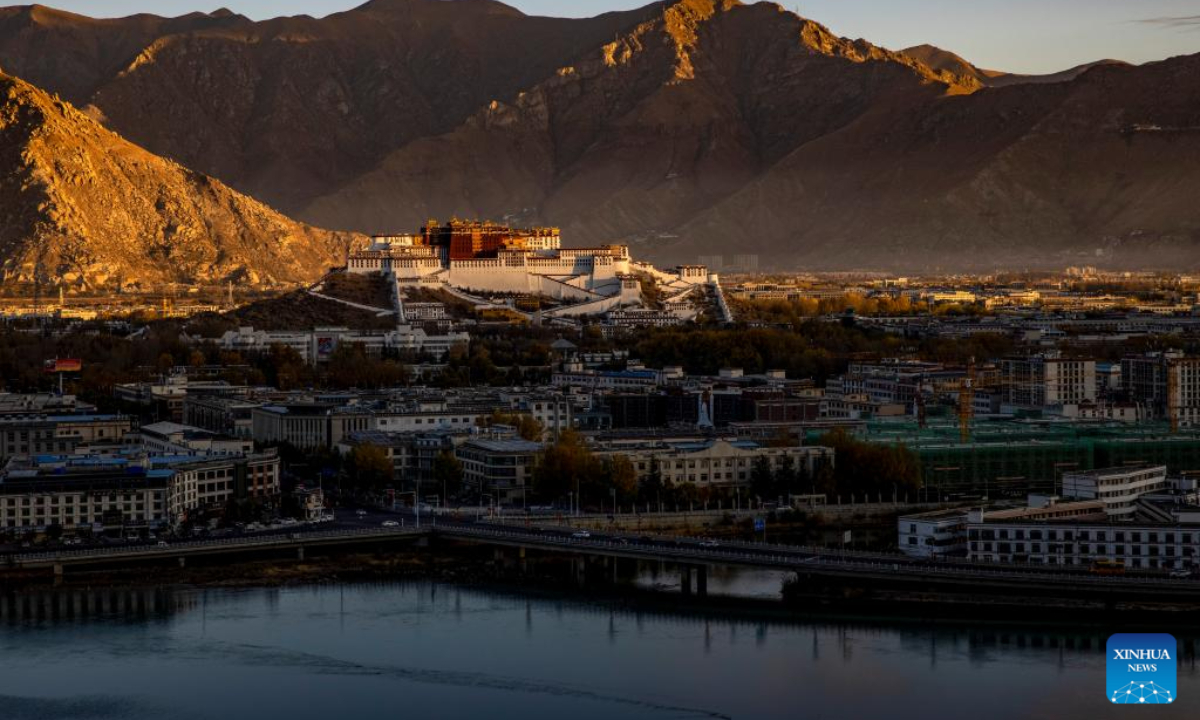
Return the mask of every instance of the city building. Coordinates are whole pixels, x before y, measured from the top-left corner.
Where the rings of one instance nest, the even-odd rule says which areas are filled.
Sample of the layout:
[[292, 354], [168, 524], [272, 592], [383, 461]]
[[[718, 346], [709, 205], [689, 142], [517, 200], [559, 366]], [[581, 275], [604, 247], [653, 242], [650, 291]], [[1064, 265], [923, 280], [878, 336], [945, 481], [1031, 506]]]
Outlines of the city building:
[[55, 525], [67, 533], [140, 532], [178, 524], [208, 513], [220, 513], [231, 499], [273, 501], [280, 493], [280, 460], [274, 452], [240, 456], [164, 456], [147, 454], [144, 449], [129, 447], [124, 453], [108, 456], [48, 455], [13, 459], [0, 475], [0, 531], [43, 531]]
[[338, 450], [345, 457], [357, 447], [368, 446], [379, 448], [392, 464], [394, 479], [401, 490], [416, 489], [424, 497], [430, 494], [443, 495], [444, 489], [433, 485], [434, 478], [433, 471], [435, 459], [444, 453], [453, 453], [457, 446], [476, 436], [476, 428], [431, 430], [422, 432], [388, 432], [373, 430], [352, 433], [339, 442]]
[[1200, 358], [1184, 356], [1178, 353], [1155, 353], [1142, 356], [1123, 357], [1120, 368], [1122, 388], [1130, 401], [1145, 408], [1152, 417], [1167, 420], [1180, 427], [1189, 427], [1200, 424]]
[[113, 390], [113, 395], [117, 399], [130, 404], [153, 408], [158, 417], [176, 422], [183, 422], [183, 403], [188, 396], [241, 396], [248, 390], [243, 387], [233, 386], [222, 380], [193, 378], [185, 372], [174, 372], [164, 378], [150, 382], [140, 382], [117, 384]]
[[132, 421], [129, 417], [120, 415], [10, 415], [0, 416], [0, 459], [26, 454], [72, 453], [81, 446], [95, 443], [120, 444], [123, 438], [132, 428]]
[[214, 432], [241, 438], [248, 438], [252, 436], [252, 410], [265, 404], [261, 401], [232, 397], [209, 395], [189, 395], [183, 399], [183, 423]]
[[141, 444], [150, 453], [162, 455], [247, 455], [253, 452], [254, 442], [245, 438], [234, 438], [195, 427], [164, 421], [141, 426], [136, 433]]
[[395, 330], [384, 332], [364, 332], [341, 328], [319, 328], [313, 331], [289, 332], [256, 330], [252, 327], [244, 327], [226, 332], [217, 342], [222, 349], [244, 353], [266, 353], [277, 345], [292, 349], [306, 362], [315, 365], [329, 361], [339, 346], [345, 344], [361, 346], [366, 354], [378, 357], [389, 351], [428, 354], [438, 358], [446, 357], [455, 347], [465, 346], [470, 340], [469, 334], [455, 332], [439, 335], [431, 335], [422, 327], [401, 323]]
[[677, 485], [690, 484], [706, 487], [748, 486], [756, 462], [765, 457], [774, 471], [784, 458], [790, 458], [797, 472], [811, 478], [826, 464], [833, 465], [834, 450], [817, 446], [774, 448], [747, 439], [701, 438], [633, 438], [628, 440], [614, 439], [597, 441], [592, 450], [599, 457], [624, 456], [630, 460], [641, 482], [657, 470], [664, 482]]
[[94, 414], [96, 410], [95, 406], [81, 401], [74, 395], [61, 395], [50, 393], [8, 393], [0, 392], [0, 417], [14, 415], [57, 415]]
[[1038, 355], [1027, 357], [1006, 357], [1001, 364], [1001, 378], [1005, 394], [1005, 403], [1019, 407], [1036, 408], [1093, 402], [1097, 399], [1096, 384], [1096, 364], [1094, 360], [1085, 360], [1057, 357], [1050, 355]]
[[966, 529], [967, 513], [957, 510], [941, 510], [920, 514], [903, 516], [898, 519], [898, 547], [901, 552], [912, 557], [925, 558], [935, 558], [955, 556], [965, 556], [967, 552], [967, 534]]
[[0, 531], [42, 531], [55, 526], [72, 533], [82, 530], [93, 533], [153, 530], [170, 524], [167, 501], [173, 470], [148, 468], [140, 465], [86, 463], [74, 464], [64, 461], [48, 466], [8, 469], [0, 478]]
[[251, 410], [252, 436], [255, 442], [261, 445], [273, 445], [286, 444], [305, 451], [332, 449], [343, 438], [353, 433], [373, 429], [374, 417], [368, 411], [317, 403], [288, 403], [258, 407]]
[[1139, 498], [1145, 495], [1168, 490], [1167, 466], [1127, 467], [1095, 470], [1084, 472], [1065, 473], [1062, 478], [1062, 496], [1083, 500], [1097, 500], [1103, 503], [1104, 512], [1111, 518], [1119, 520], [1132, 518], [1136, 512]]
[[464, 485], [479, 495], [491, 495], [495, 505], [525, 505], [527, 491], [532, 484], [532, 477], [537, 458], [544, 448], [544, 444], [516, 439], [503, 440], [487, 439], [473, 439], [462, 444], [455, 451], [455, 455], [462, 464]]
[[230, 500], [274, 501], [281, 493], [279, 456], [273, 450], [260, 454], [248, 454], [243, 456], [199, 458], [173, 466], [166, 497], [168, 517], [172, 525], [208, 515], [222, 513]]

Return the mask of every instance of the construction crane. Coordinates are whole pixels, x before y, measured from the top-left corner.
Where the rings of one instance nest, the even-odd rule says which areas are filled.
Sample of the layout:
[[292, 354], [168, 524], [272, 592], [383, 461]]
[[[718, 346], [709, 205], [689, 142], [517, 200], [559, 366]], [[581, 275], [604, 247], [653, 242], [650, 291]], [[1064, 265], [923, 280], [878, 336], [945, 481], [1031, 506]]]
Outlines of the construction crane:
[[963, 444], [969, 443], [971, 438], [971, 427], [974, 416], [974, 398], [976, 371], [976, 364], [975, 357], [970, 357], [967, 367], [966, 376], [961, 380], [958, 395], [958, 412], [960, 431], [960, 439]]

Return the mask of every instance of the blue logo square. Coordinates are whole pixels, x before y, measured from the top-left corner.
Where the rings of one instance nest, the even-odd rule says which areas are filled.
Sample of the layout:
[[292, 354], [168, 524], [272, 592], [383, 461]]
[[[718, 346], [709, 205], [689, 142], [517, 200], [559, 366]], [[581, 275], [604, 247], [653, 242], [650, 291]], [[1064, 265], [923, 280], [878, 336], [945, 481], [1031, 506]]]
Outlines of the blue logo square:
[[1170, 634], [1137, 634], [1131, 633], [1111, 635], [1107, 644], [1107, 696], [1111, 704], [1149, 705], [1154, 704], [1174, 704], [1177, 700], [1177, 640]]

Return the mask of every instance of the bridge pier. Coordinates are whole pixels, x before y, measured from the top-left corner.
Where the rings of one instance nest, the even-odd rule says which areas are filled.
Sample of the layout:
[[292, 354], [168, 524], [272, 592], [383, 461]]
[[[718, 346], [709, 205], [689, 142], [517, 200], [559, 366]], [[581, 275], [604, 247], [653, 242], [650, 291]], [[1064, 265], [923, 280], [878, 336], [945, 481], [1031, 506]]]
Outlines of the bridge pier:
[[298, 561], [303, 562], [305, 559], [305, 550], [304, 546], [299, 546], [297, 549], [297, 557]]
[[177, 558], [178, 566], [180, 569], [184, 569], [186, 566], [186, 557], [181, 556]]
[[64, 574], [64, 568], [63, 564], [59, 563], [55, 563], [53, 566], [53, 573], [56, 578], [61, 578]]
[[683, 595], [691, 595], [692, 591], [692, 567], [688, 565], [683, 565], [680, 570], [681, 574], [681, 580], [680, 584]]
[[701, 565], [696, 568], [696, 595], [703, 597], [707, 595], [708, 579], [708, 570], [707, 566]]

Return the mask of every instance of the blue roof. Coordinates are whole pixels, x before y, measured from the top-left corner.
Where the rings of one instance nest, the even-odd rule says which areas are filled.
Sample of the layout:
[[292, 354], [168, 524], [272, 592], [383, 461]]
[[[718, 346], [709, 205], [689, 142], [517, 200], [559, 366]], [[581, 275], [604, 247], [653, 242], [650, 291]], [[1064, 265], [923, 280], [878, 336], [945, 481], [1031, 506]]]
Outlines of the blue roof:
[[626, 370], [622, 371], [603, 371], [600, 376], [607, 377], [620, 378], [620, 377], [640, 379], [656, 379], [657, 373], [651, 370]]
[[82, 415], [48, 415], [44, 418], [49, 421], [60, 422], [85, 422], [99, 421], [120, 420], [124, 416], [111, 414], [84, 414]]

